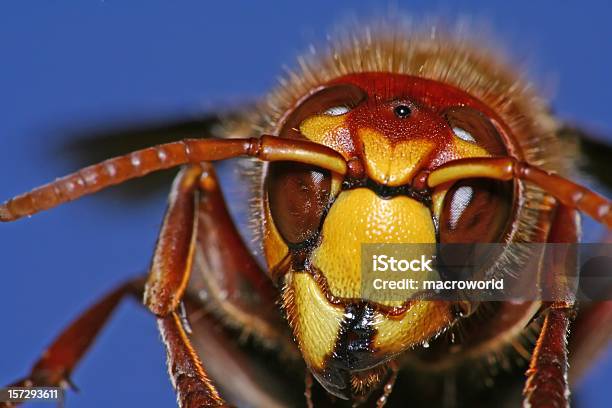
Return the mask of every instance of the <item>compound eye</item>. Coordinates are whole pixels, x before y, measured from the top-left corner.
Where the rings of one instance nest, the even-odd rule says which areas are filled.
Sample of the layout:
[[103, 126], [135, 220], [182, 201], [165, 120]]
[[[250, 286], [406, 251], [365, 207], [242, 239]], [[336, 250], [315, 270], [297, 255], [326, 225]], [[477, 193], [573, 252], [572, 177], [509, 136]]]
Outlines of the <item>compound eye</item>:
[[467, 142], [476, 144], [482, 147], [494, 156], [507, 155], [507, 151], [502, 137], [493, 123], [486, 115], [479, 111], [469, 107], [454, 107], [446, 110], [443, 115], [452, 129], [456, 137]]
[[293, 162], [276, 162], [269, 165], [266, 184], [270, 211], [274, 223], [284, 240], [290, 245], [296, 245], [310, 240], [317, 235], [324, 213], [329, 201], [331, 184], [331, 176], [328, 171]]
[[513, 202], [513, 183], [486, 179], [473, 179], [459, 182], [450, 188], [445, 197], [439, 225], [440, 239], [441, 243], [487, 243], [502, 242], [511, 218]]
[[279, 136], [285, 138], [305, 138], [299, 131], [299, 127], [304, 120], [312, 116], [321, 114], [331, 116], [338, 116], [346, 114], [353, 108], [363, 101], [367, 96], [365, 92], [360, 88], [351, 84], [338, 84], [334, 85], [327, 85], [317, 90], [300, 101], [294, 109], [287, 114], [279, 131]]

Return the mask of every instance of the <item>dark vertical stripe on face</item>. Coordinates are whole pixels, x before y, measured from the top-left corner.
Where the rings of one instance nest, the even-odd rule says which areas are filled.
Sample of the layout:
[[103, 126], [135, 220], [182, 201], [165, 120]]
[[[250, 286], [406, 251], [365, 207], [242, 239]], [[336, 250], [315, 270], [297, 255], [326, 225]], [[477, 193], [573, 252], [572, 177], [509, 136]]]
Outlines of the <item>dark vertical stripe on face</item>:
[[346, 369], [351, 370], [367, 368], [367, 360], [369, 360], [373, 353], [371, 346], [376, 330], [374, 326], [374, 310], [370, 305], [363, 303], [359, 304], [351, 304], [346, 307], [345, 314], [345, 320], [342, 324], [335, 350], [333, 359], [339, 359]]
[[374, 324], [374, 309], [366, 303], [354, 303], [347, 306], [345, 310], [345, 318], [341, 326], [334, 352], [328, 357], [325, 368], [322, 373], [313, 373], [327, 391], [345, 400], [351, 397], [351, 371], [369, 368], [374, 362], [372, 344], [376, 331]]

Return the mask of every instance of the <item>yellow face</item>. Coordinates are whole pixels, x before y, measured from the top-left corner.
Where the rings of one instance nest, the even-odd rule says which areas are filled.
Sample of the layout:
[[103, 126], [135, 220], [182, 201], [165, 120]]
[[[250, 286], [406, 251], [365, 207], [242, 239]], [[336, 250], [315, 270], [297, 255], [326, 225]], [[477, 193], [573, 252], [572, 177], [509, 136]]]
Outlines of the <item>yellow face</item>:
[[440, 240], [440, 220], [444, 215], [445, 199], [452, 186], [442, 186], [424, 196], [415, 193], [411, 186], [417, 173], [457, 158], [491, 156], [486, 143], [480, 143], [469, 127], [426, 107], [416, 98], [380, 98], [375, 95], [376, 89], [367, 89], [367, 77], [357, 84], [364, 90], [361, 101], [322, 107], [300, 118], [288, 118], [290, 130], [281, 130], [281, 136], [299, 137], [325, 145], [337, 151], [363, 171], [358, 180], [336, 180], [326, 171], [292, 163], [272, 163], [266, 170], [266, 194], [264, 201], [264, 249], [272, 277], [283, 281], [283, 305], [305, 361], [321, 384], [330, 392], [345, 399], [359, 392], [361, 382], [372, 382], [364, 372], [376, 377], [375, 370], [406, 350], [422, 345], [448, 328], [456, 319], [449, 302], [436, 301], [370, 302], [362, 299], [361, 246], [368, 243], [435, 244]]

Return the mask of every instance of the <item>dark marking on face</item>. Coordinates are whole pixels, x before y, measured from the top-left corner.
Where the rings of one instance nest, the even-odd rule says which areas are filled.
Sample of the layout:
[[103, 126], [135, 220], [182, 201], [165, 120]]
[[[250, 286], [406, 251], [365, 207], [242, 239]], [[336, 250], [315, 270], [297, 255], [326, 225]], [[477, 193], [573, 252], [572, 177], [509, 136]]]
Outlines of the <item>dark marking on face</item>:
[[376, 331], [374, 323], [375, 311], [372, 306], [365, 303], [355, 303], [347, 305], [345, 311], [345, 319], [342, 323], [334, 351], [327, 359], [326, 366], [322, 373], [314, 373], [321, 384], [332, 394], [344, 399], [352, 398], [351, 381], [351, 372], [370, 369], [373, 364], [380, 363], [374, 357], [373, 341]]

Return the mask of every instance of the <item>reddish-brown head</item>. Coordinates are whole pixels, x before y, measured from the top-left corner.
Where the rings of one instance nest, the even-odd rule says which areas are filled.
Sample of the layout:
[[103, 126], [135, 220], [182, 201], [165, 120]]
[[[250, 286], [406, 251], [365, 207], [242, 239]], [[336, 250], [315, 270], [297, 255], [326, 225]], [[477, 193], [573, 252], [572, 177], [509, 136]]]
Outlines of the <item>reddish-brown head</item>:
[[375, 303], [362, 299], [360, 246], [365, 243], [381, 243], [494, 242], [502, 239], [507, 232], [513, 205], [513, 183], [475, 181], [441, 186], [433, 192], [423, 188], [418, 176], [449, 161], [463, 158], [508, 155], [514, 145], [508, 129], [493, 110], [473, 96], [451, 85], [414, 76], [386, 73], [357, 73], [336, 78], [312, 90], [282, 117], [276, 130], [281, 137], [307, 139], [327, 146], [339, 152], [349, 162], [349, 172], [343, 181], [324, 170], [290, 163], [269, 164], [265, 176], [264, 216], [265, 220], [264, 250], [273, 275], [284, 278], [284, 306], [305, 360], [315, 375], [328, 391], [345, 398], [364, 392], [384, 377], [385, 365], [400, 353], [428, 341], [452, 325], [456, 318], [451, 303], [431, 301], [392, 301]]
[[504, 136], [507, 132], [497, 114], [480, 101], [459, 89], [439, 82], [407, 75], [384, 73], [362, 73], [345, 76], [335, 79], [306, 97], [301, 106], [289, 115], [279, 135], [287, 137], [301, 137], [327, 145], [342, 153], [347, 159], [358, 161], [364, 168], [367, 176], [376, 182], [390, 187], [410, 184], [417, 171], [434, 168], [448, 161], [460, 158], [490, 155], [505, 155], [507, 151], [505, 146], [511, 142]]

